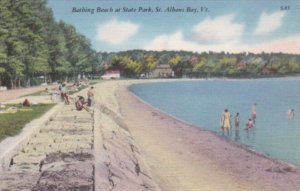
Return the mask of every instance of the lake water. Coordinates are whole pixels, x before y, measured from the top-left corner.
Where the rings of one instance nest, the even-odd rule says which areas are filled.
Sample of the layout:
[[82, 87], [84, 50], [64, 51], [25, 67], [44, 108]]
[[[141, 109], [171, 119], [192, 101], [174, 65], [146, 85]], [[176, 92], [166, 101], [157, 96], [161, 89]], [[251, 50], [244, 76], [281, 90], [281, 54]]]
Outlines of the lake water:
[[[162, 83], [138, 84], [132, 85], [129, 89], [142, 99], [160, 110], [196, 126], [204, 128], [212, 131], [239, 144], [243, 144], [250, 149], [264, 154], [273, 158], [284, 160], [288, 162], [300, 165], [300, 78], [281, 78], [277, 79], [234, 80], [204, 80], [182, 81]], [[220, 127], [220, 121], [221, 115], [225, 108], [229, 110], [233, 120], [236, 112], [240, 112], [240, 126], [237, 130], [234, 126], [229, 133], [224, 135]], [[257, 117], [254, 129], [245, 130], [245, 125], [251, 113], [251, 107], [256, 102]], [[288, 120], [287, 113], [290, 108], [295, 109], [295, 114], [294, 119]]]

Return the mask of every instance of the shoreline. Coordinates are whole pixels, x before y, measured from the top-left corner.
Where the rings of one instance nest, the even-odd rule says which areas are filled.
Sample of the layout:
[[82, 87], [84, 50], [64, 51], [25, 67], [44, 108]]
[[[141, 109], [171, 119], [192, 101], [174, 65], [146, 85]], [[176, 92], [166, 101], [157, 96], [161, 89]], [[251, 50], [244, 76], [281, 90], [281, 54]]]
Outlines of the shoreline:
[[[229, 143], [246, 150], [259, 156], [267, 158], [274, 161], [275, 162], [284, 163], [287, 165], [289, 165], [297, 167], [300, 169], [300, 163], [298, 164], [291, 161], [285, 160], [278, 158], [276, 158], [262, 151], [256, 150], [251, 148], [251, 145], [247, 145], [242, 143], [238, 143], [231, 139], [221, 135], [221, 129], [220, 131], [216, 131], [204, 128], [198, 125], [193, 124], [189, 122], [179, 118], [173, 115], [159, 109], [149, 103], [145, 101], [137, 95], [131, 90], [130, 89], [132, 85], [144, 84], [145, 82], [140, 81], [142, 82], [133, 83], [129, 85], [128, 84], [128, 89], [132, 94], [135, 98], [152, 108], [176, 120], [180, 121], [189, 125], [193, 127], [194, 128], [199, 128], [203, 130], [204, 131], [208, 131], [214, 134], [219, 138], [223, 139]], [[216, 78], [212, 78], [210, 79], [185, 79], [183, 80], [177, 79], [173, 81], [165, 81], [157, 82], [159, 81], [149, 82], [152, 83], [159, 83], [180, 82], [184, 82], [188, 81], [192, 82], [199, 81], [197, 82], [208, 81], [226, 81], [230, 82], [243, 81], [266, 80], [279, 80], [277, 79], [283, 80], [279, 78], [266, 78], [252, 79], [248, 78], [242, 79], [228, 79]], [[285, 80], [300, 80], [300, 76], [298, 76], [294, 78], [290, 76], [289, 76], [284, 79]], [[245, 129], [241, 128], [238, 130], [243, 130]], [[234, 131], [234, 128], [232, 128], [232, 131]], [[147, 80], [146, 83], [148, 83]]]
[[[170, 115], [160, 111], [142, 100], [128, 90], [129, 85], [140, 83], [145, 83], [145, 81], [132, 81], [131, 83], [124, 85], [118, 88], [117, 99], [120, 105], [121, 113], [128, 125], [130, 131], [142, 149], [145, 150], [147, 163], [150, 159], [150, 166], [157, 165], [151, 158], [159, 156], [152, 156], [148, 149], [158, 149], [161, 145], [149, 147], [141, 137], [145, 129], [139, 130], [135, 129], [137, 122], [132, 121], [132, 118], [125, 111], [129, 111], [137, 114], [145, 113], [143, 109], [146, 109], [148, 114], [154, 113], [161, 118], [157, 121], [168, 121], [168, 131], [161, 131], [163, 126], [156, 127], [156, 135], [170, 140], [165, 142], [172, 142], [176, 138], [169, 138], [163, 133], [175, 133], [177, 138], [183, 138], [182, 133], [185, 134], [184, 139], [189, 140], [182, 143], [184, 148], [191, 151], [209, 149], [201, 141], [194, 145], [187, 141], [198, 142], [194, 139], [200, 139], [193, 134], [206, 134], [199, 137], [208, 137], [216, 144], [210, 144], [210, 150], [202, 153], [202, 156], [195, 153], [190, 156], [197, 158], [206, 158], [203, 160], [212, 160], [213, 168], [219, 170], [223, 174], [227, 174], [224, 179], [229, 179], [225, 182], [231, 182], [232, 187], [227, 190], [241, 190], [241, 185], [243, 190], [296, 190], [300, 188], [300, 173], [299, 166], [275, 159], [269, 157], [261, 153], [249, 149], [244, 146], [236, 144], [217, 135], [213, 132], [196, 127]], [[224, 185], [224, 181], [214, 178], [212, 182], [206, 181], [208, 188], [202, 190], [218, 190], [218, 185], [221, 190]], [[169, 185], [159, 184], [163, 190], [167, 190], [172, 189], [172, 184], [169, 179]], [[197, 190], [197, 183], [188, 181], [192, 186], [182, 190]], [[144, 124], [157, 120], [157, 117], [149, 115], [150, 121], [144, 120]], [[170, 145], [163, 144], [166, 147], [173, 150], [175, 157], [179, 156], [175, 149]], [[157, 181], [160, 182], [161, 172], [155, 171], [151, 172], [159, 177]], [[185, 162], [184, 166], [188, 166], [195, 161], [191, 160]], [[135, 104], [134, 109], [130, 109], [128, 103], [129, 99], [131, 104]], [[179, 134], [174, 131], [178, 131], [178, 124], [183, 127]], [[193, 175], [204, 179], [200, 172]], [[169, 176], [175, 172], [168, 172]], [[150, 129], [146, 132], [153, 133]], [[238, 159], [235, 156], [243, 157]], [[141, 119], [138, 123], [143, 123]], [[145, 117], [144, 115], [138, 118]], [[182, 167], [182, 170], [187, 167]], [[216, 155], [218, 159], [216, 161]], [[146, 81], [146, 83], [151, 81]], [[148, 136], [148, 141], [150, 140]]]
[[139, 97], [130, 90], [128, 89], [132, 84], [127, 86], [128, 91], [138, 100], [144, 104], [145, 104], [155, 110], [173, 119], [181, 122], [184, 123], [192, 128], [201, 129], [201, 131], [206, 131], [211, 133], [217, 136], [217, 138], [219, 138], [225, 141], [229, 144], [233, 144], [232, 145], [245, 150], [260, 157], [263, 157], [277, 163], [282, 163], [288, 165], [296, 167], [294, 168], [299, 168], [300, 171], [300, 165], [295, 164], [290, 162], [275, 158], [274, 158], [256, 150], [248, 148], [246, 145], [237, 143], [234, 141], [225, 137], [220, 136], [218, 133], [219, 132], [209, 130], [198, 126], [196, 126], [188, 122], [173, 115], [166, 112], [160, 110], [149, 103], [145, 101], [141, 98]]

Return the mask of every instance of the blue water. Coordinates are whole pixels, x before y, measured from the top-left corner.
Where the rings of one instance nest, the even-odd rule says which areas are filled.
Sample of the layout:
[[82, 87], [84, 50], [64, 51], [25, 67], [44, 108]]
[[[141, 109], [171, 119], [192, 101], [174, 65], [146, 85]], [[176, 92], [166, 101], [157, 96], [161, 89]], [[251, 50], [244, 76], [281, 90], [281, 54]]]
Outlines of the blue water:
[[[273, 158], [280, 159], [292, 163], [300, 165], [300, 78], [282, 78], [278, 79], [233, 80], [202, 80], [161, 83], [139, 84], [130, 86], [130, 90], [145, 101], [157, 108], [161, 110], [198, 127], [201, 127], [216, 132], [221, 136], [230, 139], [238, 144], [242, 144], [250, 149], [264, 154]], [[229, 133], [224, 134], [220, 127], [220, 116], [226, 107], [231, 114], [233, 119], [236, 112], [240, 112], [240, 126], [237, 130], [234, 126]], [[256, 102], [257, 117], [254, 129], [245, 130], [245, 125], [251, 113], [251, 107]], [[295, 116], [293, 120], [288, 120], [287, 113], [290, 108], [295, 109]]]

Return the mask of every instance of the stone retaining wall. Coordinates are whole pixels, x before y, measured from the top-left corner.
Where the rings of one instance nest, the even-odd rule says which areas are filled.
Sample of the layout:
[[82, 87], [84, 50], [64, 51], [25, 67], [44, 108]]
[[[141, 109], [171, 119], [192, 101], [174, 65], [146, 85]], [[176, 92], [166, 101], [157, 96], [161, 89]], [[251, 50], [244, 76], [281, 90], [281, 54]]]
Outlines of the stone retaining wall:
[[156, 191], [160, 191], [160, 189], [152, 178], [148, 166], [144, 161], [137, 145], [128, 130], [117, 123], [117, 122], [112, 119], [117, 117], [111, 114], [114, 112], [107, 112], [107, 107], [105, 110], [95, 111], [95, 115], [97, 115], [96, 120], [98, 125], [95, 129], [95, 156], [96, 160], [95, 167], [95, 190], [104, 191], [138, 191], [143, 190]]
[[75, 111], [74, 106], [64, 105], [59, 112], [53, 116], [45, 123], [39, 126], [39, 130], [23, 142], [16, 148], [17, 152], [11, 157], [9, 166], [3, 169], [0, 182], [1, 182], [0, 188], [3, 190], [32, 190], [36, 191], [41, 190], [75, 190], [90, 191], [94, 190], [94, 166], [93, 145], [94, 135], [93, 131], [94, 127], [94, 116], [93, 112], [89, 113], [85, 111]]
[[[91, 112], [75, 110], [74, 103], [70, 105], [58, 104], [43, 116], [27, 125], [22, 133], [16, 137], [7, 139], [1, 143], [1, 147], [6, 145], [10, 147], [0, 151], [1, 170], [0, 173], [0, 190], [5, 191], [25, 190], [38, 191], [50, 191], [54, 190], [59, 191], [73, 190], [88, 191], [140, 191], [142, 190], [157, 191], [161, 190], [153, 180], [149, 168], [145, 162], [141, 153], [138, 145], [133, 138], [119, 113], [118, 104], [114, 96], [110, 97], [109, 95], [114, 95], [116, 87], [106, 94], [101, 95]], [[80, 94], [84, 95], [86, 90], [83, 90]]]

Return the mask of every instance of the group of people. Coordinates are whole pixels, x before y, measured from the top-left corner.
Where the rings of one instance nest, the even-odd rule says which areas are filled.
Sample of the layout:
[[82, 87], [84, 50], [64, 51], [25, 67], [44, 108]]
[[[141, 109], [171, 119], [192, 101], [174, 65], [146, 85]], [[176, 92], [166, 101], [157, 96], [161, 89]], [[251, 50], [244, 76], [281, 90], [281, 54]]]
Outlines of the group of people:
[[78, 96], [78, 98], [75, 102], [76, 110], [81, 111], [83, 109], [84, 109], [88, 111], [90, 111], [88, 107], [92, 106], [94, 102], [94, 88], [95, 87], [91, 86], [87, 93], [87, 100], [86, 102], [83, 96]]
[[[231, 115], [227, 108], [226, 108], [222, 114], [221, 119], [221, 127], [224, 132], [228, 132], [230, 130], [231, 126]], [[246, 130], [247, 129], [253, 128], [255, 123], [256, 117], [256, 103], [254, 103], [251, 110], [251, 116], [248, 120], [245, 126], [246, 126]], [[240, 116], [239, 112], [237, 112], [234, 118], [234, 124], [236, 128], [238, 128], [240, 124]]]
[[[75, 104], [76, 110], [80, 111], [84, 109], [88, 111], [90, 111], [91, 110], [87, 107], [93, 106], [92, 105], [94, 101], [94, 88], [95, 87], [91, 86], [87, 93], [87, 101], [84, 100], [86, 99], [82, 96], [78, 96], [73, 100], [75, 100]], [[65, 103], [67, 105], [71, 104], [70, 103], [70, 96], [68, 94], [67, 87], [65, 83], [61, 83], [63, 84], [59, 85], [59, 88], [58, 88], [60, 92], [61, 98]]]
[[[231, 127], [231, 115], [228, 110], [229, 109], [225, 109], [223, 113], [222, 112], [221, 123], [221, 127], [226, 133]], [[246, 129], [250, 129], [254, 127], [255, 122], [256, 118], [256, 104], [255, 102], [252, 106], [251, 111], [251, 117], [250, 117], [245, 125]], [[234, 118], [234, 124], [236, 128], [238, 128], [240, 123], [240, 117], [239, 112], [237, 112]], [[291, 120], [294, 118], [294, 109], [289, 109], [287, 115], [288, 115], [288, 119]]]

